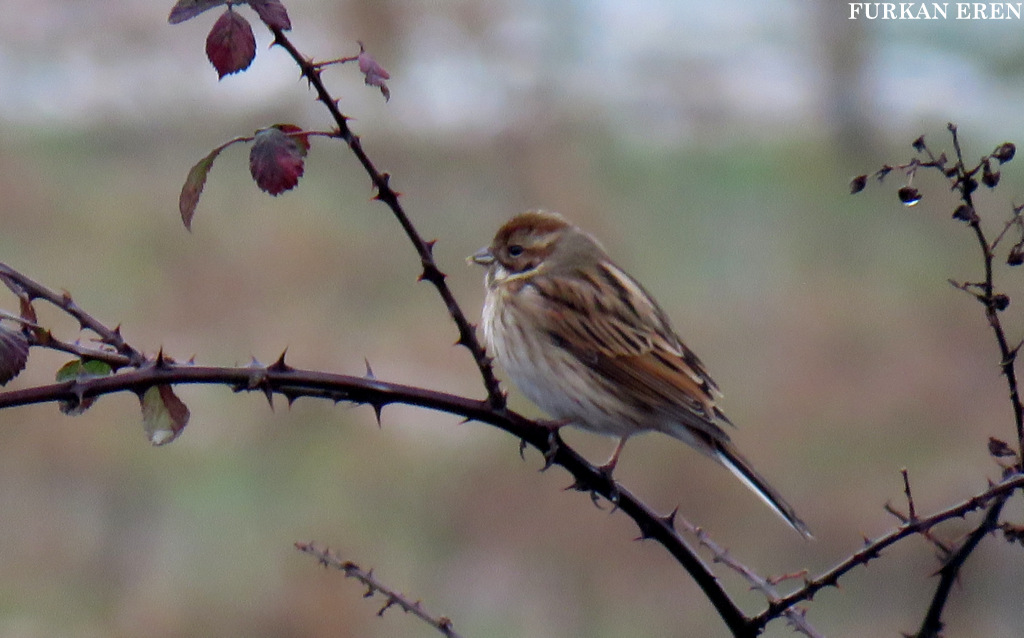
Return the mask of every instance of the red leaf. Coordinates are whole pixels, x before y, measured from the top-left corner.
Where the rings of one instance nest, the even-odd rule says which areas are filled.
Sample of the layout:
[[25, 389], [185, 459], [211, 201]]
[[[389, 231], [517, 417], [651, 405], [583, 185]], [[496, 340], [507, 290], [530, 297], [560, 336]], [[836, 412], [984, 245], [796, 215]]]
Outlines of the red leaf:
[[180, 434], [188, 423], [190, 416], [189, 409], [175, 394], [171, 386], [167, 385], [151, 386], [140, 398], [143, 419], [144, 429], [148, 438], [153, 445], [160, 446], [175, 440]]
[[289, 135], [289, 137], [297, 142], [300, 148], [301, 154], [304, 158], [310, 148], [309, 133], [305, 133], [302, 128], [296, 125], [280, 123], [272, 126]]
[[248, 68], [256, 54], [256, 43], [251, 27], [246, 19], [232, 10], [230, 6], [214, 24], [206, 40], [206, 51], [208, 58], [218, 73], [220, 79], [226, 75], [238, 72]]
[[20, 373], [25, 368], [29, 352], [29, 345], [25, 336], [19, 331], [12, 331], [0, 325], [0, 385], [4, 385]]
[[168, 20], [170, 24], [177, 24], [192, 18], [209, 9], [215, 6], [226, 4], [228, 0], [178, 0], [170, 13]]
[[252, 9], [256, 11], [260, 18], [267, 26], [285, 31], [290, 30], [291, 26], [289, 18], [285, 6], [278, 0], [248, 0], [248, 3]]
[[304, 171], [303, 158], [308, 148], [308, 137], [304, 143], [290, 136], [282, 129], [299, 130], [292, 125], [276, 125], [256, 132], [250, 155], [250, 170], [253, 178], [261, 190], [275, 196], [296, 186]]
[[366, 85], [379, 87], [387, 102], [390, 98], [390, 92], [385, 82], [390, 76], [388, 72], [378, 64], [374, 57], [364, 49], [363, 45], [360, 41], [360, 52], [357, 58], [360, 70], [364, 75], [364, 81]]

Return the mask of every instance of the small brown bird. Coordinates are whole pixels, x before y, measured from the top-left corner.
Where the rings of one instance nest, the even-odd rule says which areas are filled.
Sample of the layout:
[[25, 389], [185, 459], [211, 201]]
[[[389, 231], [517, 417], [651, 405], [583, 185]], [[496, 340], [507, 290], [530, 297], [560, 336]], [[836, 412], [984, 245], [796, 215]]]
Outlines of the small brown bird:
[[558, 422], [620, 438], [604, 469], [610, 475], [628, 438], [642, 431], [657, 431], [673, 436], [722, 463], [802, 535], [810, 537], [809, 530], [779, 493], [738, 453], [720, 424], [731, 424], [715, 402], [722, 395], [698, 357], [685, 346], [673, 330], [665, 313], [640, 284], [611, 261], [597, 240], [556, 213], [532, 211], [514, 217], [499, 229], [490, 246], [471, 256], [471, 261], [487, 267], [483, 327], [487, 348], [515, 384], [529, 398]]

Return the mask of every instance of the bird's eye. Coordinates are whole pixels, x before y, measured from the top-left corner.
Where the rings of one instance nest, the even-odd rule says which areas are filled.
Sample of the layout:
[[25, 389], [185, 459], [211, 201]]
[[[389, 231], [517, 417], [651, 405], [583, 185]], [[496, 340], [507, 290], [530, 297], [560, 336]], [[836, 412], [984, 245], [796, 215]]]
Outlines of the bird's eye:
[[515, 258], [521, 256], [524, 252], [523, 246], [517, 244], [513, 244], [508, 247], [508, 253], [511, 257]]

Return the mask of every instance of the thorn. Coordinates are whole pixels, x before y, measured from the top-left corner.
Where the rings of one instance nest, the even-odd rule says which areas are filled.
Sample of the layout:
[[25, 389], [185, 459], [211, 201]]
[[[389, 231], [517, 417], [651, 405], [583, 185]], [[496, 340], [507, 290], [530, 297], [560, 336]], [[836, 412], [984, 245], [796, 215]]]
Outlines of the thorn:
[[669, 514], [659, 519], [670, 528], [675, 529], [675, 519], [677, 515], [679, 509], [678, 504]]
[[379, 428], [383, 427], [382, 426], [381, 416], [382, 410], [385, 404], [381, 402], [369, 402], [374, 411], [376, 420]]
[[272, 412], [274, 411], [273, 395], [273, 391], [269, 383], [264, 382], [261, 388], [268, 402], [268, 404]]
[[393, 597], [389, 597], [386, 603], [381, 608], [377, 613], [378, 617], [382, 617], [385, 612], [390, 608], [395, 605], [397, 601]]
[[265, 366], [260, 362], [253, 356], [251, 356], [250, 361], [247, 367], [253, 369], [265, 369]]
[[287, 400], [288, 407], [290, 408], [295, 401], [300, 395], [290, 391], [284, 390], [281, 392]]
[[591, 491], [589, 487], [584, 486], [578, 479], [575, 479], [573, 483], [563, 489], [563, 491]]
[[632, 540], [635, 542], [640, 542], [648, 540], [653, 540], [653, 536], [647, 533], [645, 530], [641, 529], [641, 535], [633, 538]]
[[366, 370], [364, 378], [372, 380], [376, 380], [376, 377], [369, 362], [367, 358], [364, 357], [364, 361]]
[[168, 362], [161, 347], [159, 351], [156, 359], [153, 366], [157, 369], [165, 369], [169, 368]]
[[527, 441], [521, 438], [519, 446], [519, 454], [521, 459], [525, 461], [525, 457], [524, 453], [527, 446]]
[[467, 324], [467, 330], [465, 333], [461, 333], [453, 345], [458, 346], [470, 347], [469, 337], [477, 332], [477, 324], [471, 322]]
[[287, 346], [282, 352], [278, 359], [268, 368], [269, 371], [276, 372], [287, 372], [293, 369], [285, 363], [285, 358], [287, 351]]

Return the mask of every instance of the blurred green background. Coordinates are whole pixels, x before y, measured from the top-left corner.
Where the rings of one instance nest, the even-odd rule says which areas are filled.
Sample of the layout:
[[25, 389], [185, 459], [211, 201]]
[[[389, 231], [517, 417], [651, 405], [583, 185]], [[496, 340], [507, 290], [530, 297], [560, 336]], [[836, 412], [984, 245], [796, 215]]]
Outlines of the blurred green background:
[[[392, 75], [389, 104], [350, 67], [324, 73], [379, 168], [389, 171], [415, 224], [437, 243], [437, 257], [469, 315], [480, 312], [482, 272], [463, 263], [509, 215], [531, 206], [558, 210], [598, 235], [615, 258], [654, 293], [723, 388], [739, 446], [801, 512], [818, 538], [805, 543], [730, 476], [680, 443], [642, 436], [628, 444], [616, 476], [660, 512], [676, 508], [759, 573], [821, 572], [894, 524], [883, 504], [904, 505], [899, 468], [909, 468], [919, 512], [936, 510], [982, 490], [999, 473], [984, 448], [989, 435], [1010, 439], [1013, 427], [995, 346], [979, 306], [945, 282], [981, 277], [977, 248], [965, 227], [949, 220], [953, 199], [935, 175], [915, 179], [926, 199], [908, 210], [894, 196], [900, 177], [851, 198], [849, 178], [911, 157], [910, 142], [923, 132], [935, 150], [949, 150], [946, 121], [959, 122], [969, 160], [1008, 140], [1021, 141], [1024, 76], [1020, 22], [850, 22], [846, 2], [670, 2], [295, 0], [287, 3], [299, 49], [319, 59], [354, 54], [361, 39]], [[293, 550], [296, 540], [325, 543], [474, 636], [727, 636], [708, 602], [660, 546], [632, 541], [638, 531], [623, 514], [596, 510], [559, 469], [540, 474], [541, 459], [498, 430], [425, 411], [389, 406], [378, 429], [371, 410], [300, 399], [293, 407], [213, 387], [181, 387], [193, 419], [181, 439], [159, 450], [146, 443], [134, 396], [110, 396], [76, 419], [47, 405], [0, 412], [0, 637], [101, 636], [436, 636], [417, 620], [361, 598], [362, 587]], [[248, 178], [246, 150], [233, 146], [214, 165], [190, 235], [177, 217], [177, 195], [189, 167], [218, 143], [282, 120], [317, 129], [330, 125], [285, 56], [257, 26], [258, 54], [251, 71], [218, 81], [202, 50], [218, 9], [173, 28], [165, 23], [171, 2], [0, 0], [0, 260], [75, 299], [141, 349], [218, 366], [272, 361], [285, 347], [294, 366], [361, 375], [366, 357], [380, 378], [481, 397], [481, 384], [433, 288], [418, 282], [415, 255], [346, 147], [316, 138], [300, 188], [275, 199], [260, 193]], [[814, 599], [808, 618], [826, 636], [892, 635], [917, 629], [936, 581], [932, 547], [913, 538]], [[1024, 619], [1020, 549], [989, 539], [965, 568], [946, 615], [948, 636], [1017, 636]], [[1011, 162], [997, 191], [979, 195], [982, 214], [996, 231], [1024, 190], [1020, 170]], [[29, 369], [9, 387], [46, 383], [66, 357], [34, 351]], [[595, 462], [606, 458], [613, 441], [570, 431], [565, 437]], [[764, 604], [738, 577], [718, 567], [724, 585], [753, 613]], [[998, 281], [1016, 303], [1020, 275], [1002, 267]], [[70, 340], [78, 327], [49, 310], [42, 317]], [[1012, 341], [1024, 326], [1014, 304], [1004, 317]], [[939, 534], [953, 540], [969, 526], [953, 522]], [[540, 415], [513, 390], [513, 407]], [[779, 621], [765, 635], [791, 635]]]

